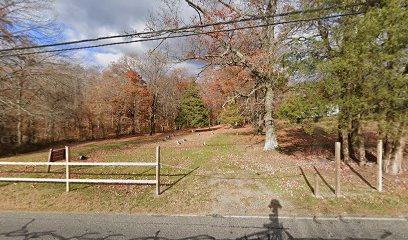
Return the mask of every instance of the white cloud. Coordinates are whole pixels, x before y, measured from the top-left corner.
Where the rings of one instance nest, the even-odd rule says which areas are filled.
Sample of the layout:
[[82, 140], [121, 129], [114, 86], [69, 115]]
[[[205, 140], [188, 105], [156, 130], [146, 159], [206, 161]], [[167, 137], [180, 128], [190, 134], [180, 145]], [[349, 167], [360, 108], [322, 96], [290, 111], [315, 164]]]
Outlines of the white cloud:
[[187, 61], [179, 63], [173, 65], [171, 68], [174, 69], [186, 69], [188, 73], [193, 75], [196, 74], [202, 70], [203, 64], [197, 61]]
[[101, 66], [105, 67], [109, 65], [110, 63], [119, 59], [123, 55], [119, 53], [94, 53], [93, 56], [95, 60], [95, 64], [96, 63]]

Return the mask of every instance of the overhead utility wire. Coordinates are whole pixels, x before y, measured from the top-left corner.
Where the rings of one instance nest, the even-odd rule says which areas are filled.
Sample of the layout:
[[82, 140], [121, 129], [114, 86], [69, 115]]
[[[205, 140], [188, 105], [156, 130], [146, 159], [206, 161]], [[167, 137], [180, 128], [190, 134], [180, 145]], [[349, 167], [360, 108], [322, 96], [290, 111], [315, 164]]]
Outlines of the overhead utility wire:
[[236, 31], [237, 30], [249, 29], [269, 26], [276, 25], [286, 24], [300, 22], [319, 20], [334, 18], [348, 16], [357, 15], [365, 12], [353, 12], [351, 13], [340, 14], [314, 18], [299, 19], [287, 21], [265, 24], [250, 26], [238, 27], [230, 29], [217, 30], [202, 32], [179, 35], [168, 36], [147, 38], [143, 39], [133, 40], [118, 42], [102, 44], [77, 47], [60, 49], [30, 52], [23, 53], [11, 54], [0, 55], [0, 57], [9, 57], [29, 55], [47, 53], [70, 51], [86, 49], [97, 48], [101, 47], [117, 45], [135, 43], [139, 42], [154, 41], [168, 39], [178, 38], [209, 34], [215, 33]]
[[375, 2], [355, 3], [356, 4], [343, 5], [339, 4], [331, 6], [325, 7], [306, 10], [293, 11], [277, 14], [263, 16], [243, 18], [234, 20], [224, 21], [213, 23], [197, 25], [193, 25], [177, 28], [152, 31], [137, 33], [133, 33], [117, 35], [86, 39], [81, 40], [71, 41], [49, 44], [45, 44], [32, 46], [12, 48], [4, 49], [0, 49], [0, 52], [5, 52], [18, 50], [22, 50], [42, 48], [57, 46], [60, 46], [92, 42], [110, 39], [129, 37], [141, 37], [147, 35], [152, 35], [156, 34], [158, 35], [168, 33], [174, 33], [179, 31], [194, 30], [192, 29], [211, 27], [211, 26], [224, 25], [243, 22], [261, 20], [277, 17], [302, 14], [319, 12], [324, 11], [335, 9], [346, 8], [368, 5], [375, 3]]

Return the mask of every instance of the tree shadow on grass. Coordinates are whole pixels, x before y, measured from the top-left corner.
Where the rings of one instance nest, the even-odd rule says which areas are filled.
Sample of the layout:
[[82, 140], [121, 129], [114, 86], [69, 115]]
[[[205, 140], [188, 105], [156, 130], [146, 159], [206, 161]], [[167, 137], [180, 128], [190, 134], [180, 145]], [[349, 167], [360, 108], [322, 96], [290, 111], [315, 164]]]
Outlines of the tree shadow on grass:
[[348, 163], [346, 163], [346, 164], [353, 173], [357, 175], [355, 176], [357, 176], [371, 188], [373, 189], [377, 189], [369, 182], [357, 171]]
[[[170, 184], [169, 184], [167, 188], [161, 191], [161, 194], [169, 190], [170, 189], [179, 182], [186, 177], [191, 174], [199, 168], [200, 167], [197, 167], [184, 174], [181, 174], [181, 177], [179, 178], [175, 181]], [[163, 185], [165, 185], [164, 183]]]
[[307, 185], [310, 189], [313, 194], [316, 194], [315, 190], [310, 183], [306, 176], [306, 175], [303, 170], [302, 167], [299, 167], [302, 175]]
[[312, 167], [314, 168], [316, 172], [328, 188], [335, 194], [335, 190], [326, 180], [321, 174], [315, 166]]
[[309, 151], [309, 154], [313, 154], [317, 151], [323, 152], [329, 154], [334, 154], [334, 150], [333, 143], [337, 137], [324, 131], [324, 129], [320, 127], [315, 127], [312, 135], [305, 132], [302, 128], [291, 129], [284, 132], [280, 138], [281, 139], [279, 151], [284, 154], [289, 155], [294, 155], [300, 153], [305, 154]]
[[10, 182], [0, 182], [0, 188], [9, 186], [10, 185], [14, 183]]

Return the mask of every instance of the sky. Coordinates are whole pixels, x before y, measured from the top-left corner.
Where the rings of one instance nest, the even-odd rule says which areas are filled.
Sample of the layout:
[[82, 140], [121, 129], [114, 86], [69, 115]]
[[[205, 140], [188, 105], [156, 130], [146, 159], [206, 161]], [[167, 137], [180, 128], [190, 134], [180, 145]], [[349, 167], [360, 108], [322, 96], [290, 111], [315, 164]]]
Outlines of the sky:
[[[64, 0], [55, 0], [56, 22], [61, 25], [62, 33], [61, 41], [68, 41], [105, 36], [144, 31], [146, 27], [145, 23], [151, 13], [157, 10], [161, 5], [161, 0]], [[132, 54], [141, 55], [147, 50], [156, 46], [157, 42], [145, 42], [141, 43], [134, 43], [88, 50], [75, 51], [74, 55], [82, 60], [89, 66], [105, 67], [125, 54]], [[189, 63], [183, 63], [178, 67], [184, 67], [193, 73], [199, 71], [199, 64], [191, 62]], [[181, 6], [186, 15], [192, 14], [192, 10], [186, 4]]]

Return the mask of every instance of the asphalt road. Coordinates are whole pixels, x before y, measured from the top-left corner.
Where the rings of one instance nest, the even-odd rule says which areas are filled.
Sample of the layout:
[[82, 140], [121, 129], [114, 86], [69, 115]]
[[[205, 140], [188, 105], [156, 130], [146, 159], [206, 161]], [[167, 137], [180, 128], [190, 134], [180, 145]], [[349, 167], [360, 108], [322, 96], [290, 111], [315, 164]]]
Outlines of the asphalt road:
[[194, 239], [198, 240], [213, 239], [400, 239], [408, 239], [408, 218], [321, 218], [299, 217], [284, 217], [273, 214], [268, 217], [232, 217], [210, 216], [143, 216], [121, 215], [87, 214], [62, 214], [40, 213], [7, 213], [0, 213], [0, 239], [10, 240], [19, 239], [57, 239], [61, 240], [74, 239], [121, 239]]

